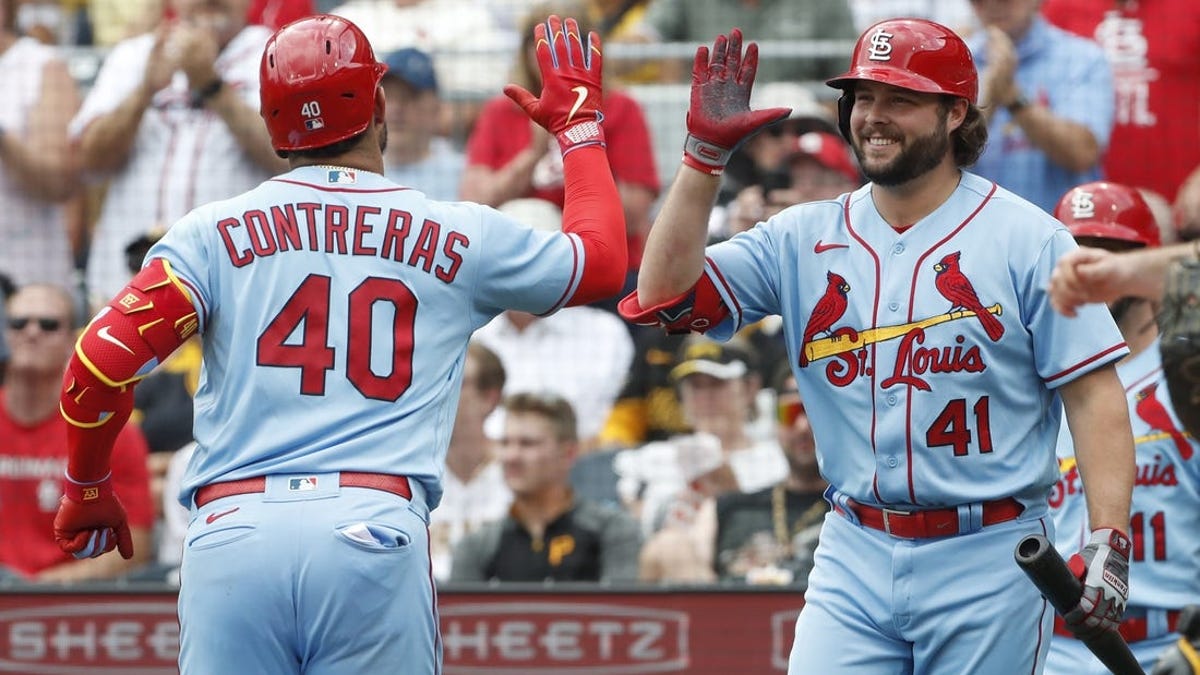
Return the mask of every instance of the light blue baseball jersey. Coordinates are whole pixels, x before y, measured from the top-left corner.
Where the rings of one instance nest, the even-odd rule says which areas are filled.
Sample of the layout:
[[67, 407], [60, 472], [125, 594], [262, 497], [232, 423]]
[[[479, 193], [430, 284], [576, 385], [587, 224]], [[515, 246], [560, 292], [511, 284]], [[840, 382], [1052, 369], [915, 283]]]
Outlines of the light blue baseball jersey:
[[202, 206], [181, 219], [146, 256], [166, 259], [193, 294], [203, 337], [203, 368], [195, 402], [196, 449], [183, 481], [181, 501], [188, 506], [193, 490], [209, 483], [271, 474], [352, 471], [407, 475], [420, 481], [431, 509], [441, 497], [440, 479], [459, 392], [466, 346], [473, 331], [507, 308], [545, 314], [565, 305], [580, 280], [584, 252], [578, 236], [535, 231], [486, 206], [432, 201], [375, 173], [330, 167], [304, 167], [276, 177], [235, 198]]
[[[1074, 443], [1068, 427], [1064, 422], [1060, 427], [1056, 450], [1056, 457], [1059, 468], [1059, 478], [1050, 495], [1049, 502], [1056, 533], [1055, 547], [1065, 559], [1081, 549], [1086, 539], [1090, 536], [1083, 488], [1074, 453]], [[1161, 358], [1157, 349], [1151, 350], [1147, 349], [1116, 364], [1116, 372], [1122, 384], [1126, 389], [1153, 379], [1161, 372]]]
[[[1167, 391], [1158, 341], [1119, 368], [1126, 391], [1135, 446], [1137, 470], [1133, 490], [1129, 534], [1133, 545], [1130, 560], [1130, 607], [1148, 607], [1174, 609], [1200, 601], [1200, 445], [1183, 428], [1176, 415]], [[1087, 518], [1085, 493], [1076, 485], [1074, 490], [1055, 489], [1054, 495], [1065, 492], [1064, 504], [1055, 510], [1056, 529], [1070, 527], [1080, 531]], [[1060, 465], [1075, 463], [1068, 450], [1059, 449]]]
[[772, 314], [782, 314], [789, 356], [812, 422], [823, 476], [843, 494], [864, 503], [924, 506], [960, 505], [1017, 496], [1030, 514], [1046, 511], [1046, 498], [1059, 475], [1053, 451], [1062, 413], [1054, 389], [1125, 355], [1128, 351], [1111, 317], [1102, 306], [1084, 306], [1076, 318], [1066, 318], [1052, 310], [1045, 289], [1056, 260], [1077, 245], [1063, 225], [1026, 201], [980, 177], [964, 172], [955, 192], [927, 218], [900, 234], [883, 220], [873, 204], [869, 185], [835, 200], [793, 206], [755, 228], [709, 248], [706, 270], [732, 314], [710, 332], [722, 340], [743, 326]]

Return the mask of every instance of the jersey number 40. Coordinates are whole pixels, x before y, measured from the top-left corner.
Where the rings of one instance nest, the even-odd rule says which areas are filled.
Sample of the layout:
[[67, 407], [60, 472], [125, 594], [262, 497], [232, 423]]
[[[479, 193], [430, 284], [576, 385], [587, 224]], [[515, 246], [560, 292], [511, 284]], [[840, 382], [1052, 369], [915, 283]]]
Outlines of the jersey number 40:
[[[412, 359], [414, 324], [418, 301], [412, 291], [399, 280], [369, 276], [347, 295], [348, 333], [346, 337], [346, 378], [367, 398], [393, 402], [407, 390], [412, 380]], [[331, 278], [323, 275], [309, 274], [297, 288], [257, 340], [256, 361], [261, 366], [299, 368], [301, 372], [300, 394], [321, 396], [325, 393], [326, 373], [334, 367], [336, 351], [329, 343], [329, 319], [331, 296]], [[371, 348], [376, 336], [373, 327], [375, 305], [380, 302], [391, 304], [394, 310], [391, 329], [392, 342], [391, 369], [387, 375], [378, 375], [371, 369]], [[303, 326], [300, 344], [285, 343], [302, 321]]]

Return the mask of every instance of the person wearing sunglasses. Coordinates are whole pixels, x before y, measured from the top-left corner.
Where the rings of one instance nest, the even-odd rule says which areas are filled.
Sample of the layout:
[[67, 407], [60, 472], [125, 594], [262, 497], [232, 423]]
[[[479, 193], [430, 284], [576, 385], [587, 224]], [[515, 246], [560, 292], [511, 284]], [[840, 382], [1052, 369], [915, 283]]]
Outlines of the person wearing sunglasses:
[[715, 570], [720, 580], [744, 580], [749, 583], [806, 584], [822, 521], [829, 508], [821, 496], [828, 485], [819, 473], [812, 428], [789, 364], [785, 359], [778, 366], [771, 384], [776, 396], [775, 430], [778, 442], [787, 461], [788, 471], [786, 478], [777, 484], [752, 493], [732, 493], [718, 497], [716, 505], [716, 543]]
[[23, 580], [41, 582], [70, 582], [121, 577], [148, 562], [154, 514], [146, 465], [147, 444], [137, 426], [127, 426], [117, 436], [112, 459], [121, 483], [117, 486], [127, 510], [137, 553], [130, 560], [116, 556], [79, 560], [59, 549], [54, 539], [52, 525], [62, 493], [62, 478], [67, 462], [67, 429], [59, 414], [59, 397], [64, 369], [73, 349], [76, 334], [72, 322], [75, 301], [67, 290], [56, 286], [36, 284], [21, 287], [8, 299], [3, 333], [12, 352], [4, 385], [0, 392], [0, 487], [0, 503], [4, 504], [4, 518], [0, 519], [0, 567]]

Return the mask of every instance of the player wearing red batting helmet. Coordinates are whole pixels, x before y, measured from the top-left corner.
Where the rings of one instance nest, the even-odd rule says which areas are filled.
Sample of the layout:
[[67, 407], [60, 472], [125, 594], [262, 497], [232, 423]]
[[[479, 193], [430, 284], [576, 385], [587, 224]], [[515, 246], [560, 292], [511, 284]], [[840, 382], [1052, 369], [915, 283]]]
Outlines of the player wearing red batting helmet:
[[327, 146], [356, 136], [366, 130], [373, 118], [374, 94], [387, 67], [376, 60], [372, 47], [360, 29], [345, 19], [328, 14], [298, 20], [280, 29], [267, 43], [260, 69], [261, 114], [266, 123], [273, 147], [284, 158], [288, 152]]
[[1097, 181], [1075, 186], [1060, 198], [1053, 215], [1065, 224], [1080, 244], [1116, 250], [1145, 247], [1155, 247], [1160, 245], [1160, 236], [1153, 212], [1138, 190], [1122, 184], [1105, 181]]
[[964, 99], [970, 104], [966, 118], [954, 137], [955, 159], [960, 167], [972, 165], [982, 151], [987, 135], [986, 125], [975, 105], [978, 98], [978, 74], [969, 48], [955, 32], [940, 24], [922, 19], [901, 18], [882, 21], [867, 29], [859, 38], [852, 53], [850, 68], [844, 73], [827, 81], [827, 85], [844, 91], [838, 102], [840, 129], [844, 137], [853, 144], [850, 121], [856, 83], [862, 81], [878, 82], [917, 92], [937, 94]]

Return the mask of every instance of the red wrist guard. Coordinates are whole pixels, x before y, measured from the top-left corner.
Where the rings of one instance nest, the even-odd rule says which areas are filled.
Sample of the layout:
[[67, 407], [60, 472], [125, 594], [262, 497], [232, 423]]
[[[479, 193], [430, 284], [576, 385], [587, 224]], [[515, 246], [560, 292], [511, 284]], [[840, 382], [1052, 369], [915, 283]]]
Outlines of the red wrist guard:
[[556, 136], [563, 156], [578, 148], [593, 145], [606, 146], [603, 129], [598, 120], [589, 120], [572, 126], [560, 132]]
[[63, 487], [64, 495], [73, 502], [83, 504], [96, 501], [103, 497], [112, 496], [113, 490], [110, 471], [102, 480], [91, 482], [80, 482], [75, 480], [68, 474], [64, 473], [64, 482]]

